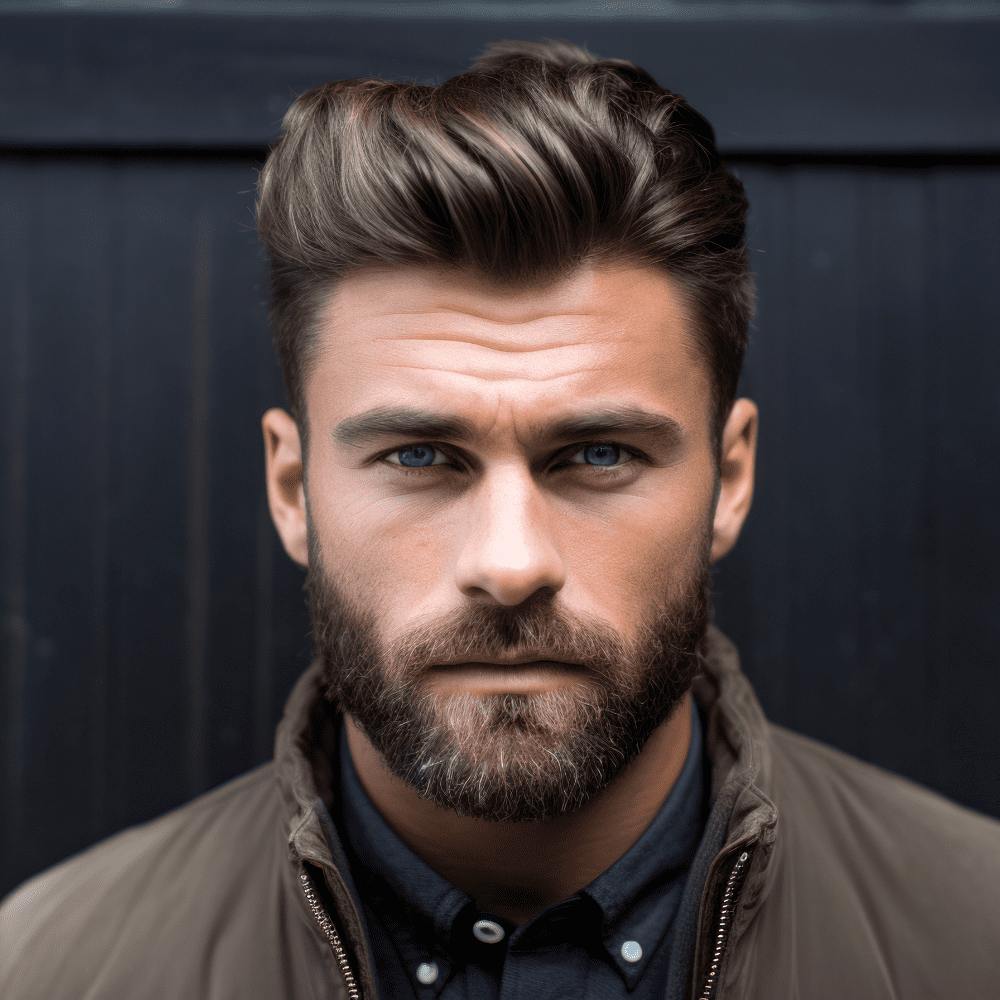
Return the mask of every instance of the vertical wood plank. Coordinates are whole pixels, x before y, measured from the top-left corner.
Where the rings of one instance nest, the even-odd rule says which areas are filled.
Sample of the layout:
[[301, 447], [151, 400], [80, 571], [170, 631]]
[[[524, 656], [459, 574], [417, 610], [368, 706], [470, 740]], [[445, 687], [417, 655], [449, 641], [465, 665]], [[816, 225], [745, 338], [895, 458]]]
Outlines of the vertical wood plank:
[[256, 364], [261, 351], [269, 351], [269, 337], [259, 289], [265, 267], [251, 228], [255, 172], [252, 165], [206, 164], [201, 173], [203, 208], [213, 216], [213, 287], [210, 305], [212, 329], [212, 368], [209, 386], [211, 468], [209, 526], [211, 553], [211, 614], [207, 639], [210, 670], [207, 676], [207, 781], [213, 785], [270, 757], [270, 746], [261, 758], [254, 755], [254, 689], [258, 631], [256, 541], [258, 504], [263, 488], [259, 422], [262, 411]]
[[859, 451], [860, 488], [854, 522], [860, 574], [856, 599], [859, 610], [858, 659], [855, 669], [864, 685], [865, 758], [929, 783], [932, 778], [930, 741], [913, 739], [913, 732], [929, 732], [931, 711], [927, 650], [932, 643], [934, 620], [931, 582], [936, 571], [935, 547], [929, 528], [928, 480], [933, 417], [928, 405], [928, 387], [936, 362], [928, 316], [931, 275], [927, 269], [929, 176], [925, 170], [865, 171], [860, 176], [862, 204], [856, 254], [860, 273], [865, 277], [858, 327], [861, 357], [860, 425], [865, 447]]
[[209, 401], [212, 348], [211, 298], [212, 284], [212, 216], [207, 207], [198, 210], [194, 228], [195, 246], [189, 257], [193, 260], [192, 321], [190, 355], [190, 390], [189, 451], [187, 461], [188, 488], [186, 500], [187, 528], [186, 632], [187, 646], [187, 670], [186, 757], [188, 790], [191, 797], [206, 790], [206, 691], [207, 645], [210, 611], [210, 570], [209, 505], [211, 411]]
[[934, 598], [937, 622], [934, 634], [933, 745], [936, 749], [934, 784], [977, 808], [999, 813], [996, 758], [997, 707], [1000, 703], [997, 637], [1000, 632], [1000, 586], [997, 581], [997, 554], [1000, 550], [1000, 520], [995, 516], [1000, 469], [997, 429], [1000, 424], [1000, 323], [997, 234], [1000, 226], [1000, 181], [995, 170], [967, 168], [938, 171], [933, 181], [933, 220], [929, 242], [929, 283], [933, 292], [934, 354], [931, 523], [930, 536], [936, 546]]
[[113, 634], [114, 748], [111, 812], [113, 826], [126, 826], [190, 796], [186, 768], [188, 711], [186, 667], [188, 652], [185, 624], [188, 607], [188, 460], [191, 437], [192, 391], [190, 361], [192, 318], [192, 251], [195, 246], [197, 170], [144, 162], [120, 165], [116, 201], [108, 210], [124, 217], [119, 262], [122, 292], [114, 312], [113, 340], [118, 373], [113, 400], [114, 467], [111, 481], [115, 510], [110, 584], [111, 604], [115, 611]]
[[855, 658], [857, 569], [855, 548], [845, 542], [854, 512], [853, 499], [857, 488], [856, 451], [859, 446], [857, 325], [858, 278], [853, 250], [858, 209], [855, 177], [820, 167], [805, 167], [791, 173], [789, 194], [793, 232], [789, 234], [792, 254], [780, 293], [789, 297], [793, 332], [787, 344], [787, 394], [794, 418], [788, 431], [788, 459], [795, 473], [788, 480], [786, 535], [795, 555], [791, 567], [788, 629], [786, 639], [790, 665], [791, 705], [796, 716], [813, 718], [813, 736], [856, 750], [859, 731], [854, 706], [858, 698], [857, 675], [843, 666]]
[[[105, 783], [94, 776], [103, 771], [103, 695], [107, 629], [103, 587], [107, 553], [107, 513], [104, 483], [108, 460], [107, 408], [108, 364], [106, 320], [109, 297], [108, 230], [105, 212], [106, 179], [102, 171], [78, 164], [7, 168], [29, 181], [22, 208], [28, 226], [15, 252], [22, 256], [31, 301], [26, 396], [25, 518], [23, 523], [25, 599], [24, 603], [23, 716], [21, 749], [23, 826], [18, 860], [38, 867], [77, 848], [97, 830]], [[62, 795], [52, 796], [53, 775], [58, 775]], [[61, 821], [67, 812], [77, 818], [73, 825]]]
[[30, 302], [28, 256], [24, 251], [31, 233], [31, 182], [25, 170], [3, 163], [4, 197], [0, 202], [0, 328], [6, 330], [4, 363], [0, 367], [0, 420], [4, 429], [0, 442], [4, 516], [0, 522], [0, 570], [2, 577], [3, 702], [2, 713], [3, 784], [0, 810], [4, 849], [0, 853], [0, 892], [23, 878], [27, 815], [25, 789], [26, 711], [25, 697], [28, 639], [26, 566], [27, 558], [27, 479], [30, 324]]

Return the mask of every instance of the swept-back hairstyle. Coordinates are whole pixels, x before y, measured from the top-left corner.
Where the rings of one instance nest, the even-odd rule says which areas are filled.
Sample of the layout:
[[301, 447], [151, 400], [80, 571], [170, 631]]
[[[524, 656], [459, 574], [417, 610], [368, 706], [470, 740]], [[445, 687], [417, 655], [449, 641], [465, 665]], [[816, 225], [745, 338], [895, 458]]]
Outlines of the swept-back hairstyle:
[[469, 70], [435, 87], [368, 78], [334, 81], [300, 95], [285, 114], [281, 137], [268, 156], [258, 183], [257, 226], [271, 261], [271, 323], [292, 411], [303, 436], [308, 434], [303, 387], [316, 353], [316, 320], [338, 278], [359, 267], [401, 264], [472, 269], [501, 286], [523, 289], [568, 274], [581, 264], [644, 263], [663, 268], [683, 290], [696, 325], [692, 334], [713, 378], [715, 445], [735, 395], [755, 295], [743, 238], [747, 205], [741, 183], [722, 166], [711, 125], [679, 96], [659, 86], [650, 75], [625, 59], [601, 59], [569, 41], [494, 42]]

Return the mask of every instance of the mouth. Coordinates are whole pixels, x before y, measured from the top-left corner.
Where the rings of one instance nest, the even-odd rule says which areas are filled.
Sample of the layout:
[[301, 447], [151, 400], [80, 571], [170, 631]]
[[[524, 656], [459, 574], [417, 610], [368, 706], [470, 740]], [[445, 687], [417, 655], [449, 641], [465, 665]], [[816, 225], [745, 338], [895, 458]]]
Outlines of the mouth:
[[579, 682], [581, 668], [579, 664], [540, 659], [528, 660], [521, 659], [514, 661], [485, 661], [438, 664], [429, 671], [428, 679], [434, 688], [473, 691], [478, 693], [501, 692], [540, 692]]
[[444, 661], [435, 665], [435, 669], [443, 668], [466, 667], [472, 665], [481, 666], [516, 667], [529, 666], [540, 663], [547, 663], [569, 668], [579, 668], [579, 664], [553, 659], [547, 656], [544, 651], [537, 651], [509, 657], [472, 659], [460, 661]]

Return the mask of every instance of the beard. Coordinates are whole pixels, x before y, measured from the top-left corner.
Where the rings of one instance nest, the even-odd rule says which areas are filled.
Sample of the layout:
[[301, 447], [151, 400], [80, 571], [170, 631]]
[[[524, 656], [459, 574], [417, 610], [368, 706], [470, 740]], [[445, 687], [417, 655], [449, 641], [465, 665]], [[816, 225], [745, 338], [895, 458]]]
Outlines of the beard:
[[[577, 810], [599, 793], [638, 755], [656, 729], [678, 709], [701, 667], [703, 642], [711, 619], [710, 526], [696, 541], [682, 573], [651, 599], [635, 635], [626, 637], [604, 620], [558, 608], [552, 588], [541, 588], [516, 607], [470, 603], [439, 619], [421, 621], [388, 643], [382, 637], [375, 608], [361, 606], [324, 569], [311, 519], [308, 524], [309, 568], [305, 584], [316, 652], [324, 664], [325, 698], [351, 715], [391, 773], [424, 798], [459, 815], [490, 822], [541, 822]], [[429, 668], [444, 661], [478, 662], [543, 649], [547, 659], [577, 664], [578, 683], [539, 693], [452, 693], [426, 690], [421, 682]]]

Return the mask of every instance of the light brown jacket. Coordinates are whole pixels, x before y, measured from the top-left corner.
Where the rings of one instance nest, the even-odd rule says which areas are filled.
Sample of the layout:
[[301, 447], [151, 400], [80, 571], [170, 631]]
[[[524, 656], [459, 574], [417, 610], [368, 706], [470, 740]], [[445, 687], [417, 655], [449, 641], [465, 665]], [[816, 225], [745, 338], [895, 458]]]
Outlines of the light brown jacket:
[[[706, 670], [692, 688], [704, 718], [713, 794], [728, 815], [721, 849], [712, 861], [702, 894], [691, 978], [685, 995], [730, 1000], [899, 1000], [1000, 998], [1000, 824], [897, 776], [767, 722], [729, 640], [712, 629]], [[342, 877], [345, 861], [331, 853], [314, 806], [320, 792], [327, 796], [339, 752], [329, 714], [321, 709], [319, 665], [315, 663], [295, 685], [276, 735], [275, 760], [153, 821], [124, 831], [22, 884], [0, 907], [0, 996], [5, 1000], [252, 1000], [297, 1000], [376, 996], [361, 910]]]

